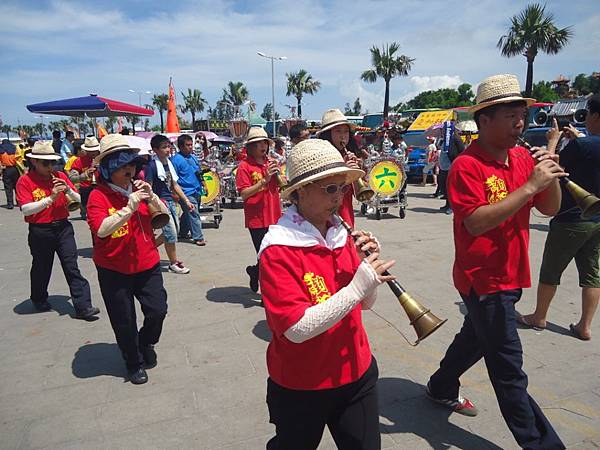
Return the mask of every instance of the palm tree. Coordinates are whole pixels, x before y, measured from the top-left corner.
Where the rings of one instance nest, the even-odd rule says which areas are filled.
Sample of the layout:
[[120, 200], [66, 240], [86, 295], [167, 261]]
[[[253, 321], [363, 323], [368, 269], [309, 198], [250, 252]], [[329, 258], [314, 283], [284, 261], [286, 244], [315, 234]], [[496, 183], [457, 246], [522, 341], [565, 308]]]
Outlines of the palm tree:
[[117, 117], [115, 116], [108, 116], [110, 117], [106, 117], [104, 123], [105, 128], [111, 132], [109, 133], [114, 133], [114, 126], [116, 125], [117, 121]]
[[169, 99], [168, 94], [155, 94], [152, 98], [152, 103], [156, 108], [159, 111], [161, 127], [161, 133], [165, 132], [164, 131], [164, 112], [168, 110], [168, 103]]
[[1, 132], [6, 134], [8, 140], [10, 138], [9, 133], [13, 130], [12, 126], [7, 124], [3, 124], [1, 127]]
[[192, 129], [195, 129], [195, 114], [204, 111], [204, 105], [206, 101], [202, 96], [202, 92], [197, 89], [191, 90], [193, 89], [188, 88], [187, 96], [184, 92], [181, 93], [185, 104], [180, 107], [181, 112], [185, 114], [185, 113], [190, 112], [192, 119]]
[[509, 57], [520, 55], [525, 56], [527, 61], [527, 72], [525, 90], [525, 96], [530, 97], [533, 83], [533, 63], [539, 51], [549, 54], [557, 54], [568, 42], [573, 35], [571, 27], [558, 29], [554, 22], [553, 14], [545, 12], [545, 6], [535, 3], [528, 6], [518, 14], [511, 18], [511, 25], [506, 35], [501, 36], [497, 44], [502, 56]]
[[394, 56], [401, 46], [395, 42], [384, 45], [382, 49], [374, 46], [370, 49], [373, 69], [365, 70], [360, 77], [364, 81], [374, 83], [378, 77], [384, 79], [385, 83], [385, 94], [383, 116], [387, 120], [389, 107], [389, 86], [391, 79], [397, 76], [407, 76], [413, 65], [414, 59], [404, 55]]
[[223, 89], [223, 100], [229, 102], [235, 106], [241, 106], [249, 98], [249, 94], [248, 90], [242, 82], [235, 82], [229, 81], [226, 89]]
[[287, 81], [287, 91], [286, 96], [294, 96], [297, 100], [297, 105], [298, 117], [302, 118], [301, 102], [304, 94], [314, 95], [321, 87], [321, 83], [313, 78], [306, 70], [302, 69], [295, 73], [286, 73]]
[[140, 122], [140, 117], [138, 116], [129, 116], [128, 115], [127, 120], [132, 126], [132, 132], [135, 136], [135, 125]]

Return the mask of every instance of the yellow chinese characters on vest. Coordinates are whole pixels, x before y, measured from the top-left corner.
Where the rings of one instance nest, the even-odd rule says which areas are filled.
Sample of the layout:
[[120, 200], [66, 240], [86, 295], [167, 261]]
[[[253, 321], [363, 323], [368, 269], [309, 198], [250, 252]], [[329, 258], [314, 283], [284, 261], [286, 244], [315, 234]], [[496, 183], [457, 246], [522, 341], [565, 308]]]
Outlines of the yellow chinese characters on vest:
[[[129, 227], [128, 222], [125, 222], [124, 224], [111, 234], [111, 238], [113, 239], [117, 238], [121, 238], [129, 233]], [[108, 211], [109, 215], [111, 215], [115, 214], [117, 210], [116, 209], [111, 207]]]
[[324, 279], [322, 276], [316, 275], [312, 272], [308, 272], [303, 275], [303, 280], [308, 289], [311, 298], [311, 302], [314, 304], [322, 303], [331, 297], [331, 293], [327, 287]]
[[487, 199], [489, 204], [493, 204], [507, 197], [508, 192], [505, 181], [495, 175], [491, 175], [485, 182], [484, 188], [486, 193]]

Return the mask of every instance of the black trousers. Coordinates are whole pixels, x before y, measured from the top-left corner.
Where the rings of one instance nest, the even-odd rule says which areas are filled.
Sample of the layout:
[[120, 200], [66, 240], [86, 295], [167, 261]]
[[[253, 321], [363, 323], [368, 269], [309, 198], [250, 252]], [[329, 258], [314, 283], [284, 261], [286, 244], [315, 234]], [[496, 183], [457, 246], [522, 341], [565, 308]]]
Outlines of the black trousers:
[[256, 251], [257, 254], [259, 250], [263, 239], [265, 235], [266, 235], [268, 231], [268, 227], [264, 227], [266, 228], [249, 228], [249, 230], [254, 247]]
[[90, 186], [88, 187], [80, 187], [79, 192], [81, 199], [81, 216], [83, 220], [86, 220], [87, 216], [87, 205], [89, 197], [91, 193], [94, 188], [94, 186]]
[[355, 382], [338, 388], [308, 391], [287, 389], [268, 379], [267, 384], [267, 402], [271, 421], [276, 427], [276, 435], [267, 444], [267, 450], [306, 450], [317, 449], [326, 425], [327, 425], [338, 448], [344, 450], [380, 450], [380, 438], [377, 388], [378, 370], [374, 357], [371, 365], [362, 377]]
[[[111, 325], [128, 370], [134, 371], [140, 368], [143, 362], [140, 347], [157, 343], [161, 335], [163, 323], [167, 312], [167, 294], [164, 288], [160, 264], [146, 271], [134, 274], [125, 274], [97, 266], [99, 284]], [[143, 326], [138, 333], [134, 296], [140, 303], [144, 318]]]
[[9, 166], [11, 167], [6, 167], [3, 173], [3, 181], [7, 202], [7, 207], [14, 207], [14, 193], [16, 186], [17, 181], [20, 175], [18, 169], [14, 166]]
[[460, 384], [459, 377], [483, 357], [504, 419], [517, 442], [522, 448], [551, 450], [565, 449], [564, 445], [534, 399], [527, 393], [528, 379], [522, 368], [522, 348], [516, 326], [515, 303], [521, 298], [522, 289], [515, 289], [491, 294], [481, 298], [472, 291], [468, 296], [461, 295], [468, 311], [461, 329], [448, 349], [438, 369], [430, 379], [430, 390], [434, 396], [453, 399], [457, 398]]
[[47, 300], [48, 296], [47, 290], [52, 270], [55, 252], [58, 256], [68, 285], [75, 310], [80, 312], [92, 306], [89, 282], [81, 275], [77, 262], [77, 250], [73, 228], [70, 222], [66, 219], [52, 224], [29, 224], [28, 242], [33, 260], [30, 273], [31, 293], [31, 301], [38, 304]]

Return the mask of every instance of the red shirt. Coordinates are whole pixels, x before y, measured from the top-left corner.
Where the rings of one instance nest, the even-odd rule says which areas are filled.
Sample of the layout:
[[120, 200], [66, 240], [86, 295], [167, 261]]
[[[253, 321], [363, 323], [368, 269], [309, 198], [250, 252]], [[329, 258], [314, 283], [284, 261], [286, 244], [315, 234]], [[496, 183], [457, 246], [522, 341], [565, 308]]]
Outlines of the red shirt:
[[468, 295], [472, 287], [478, 296], [504, 290], [531, 287], [530, 268], [528, 254], [530, 209], [534, 206], [534, 197], [516, 213], [495, 228], [477, 236], [471, 235], [464, 225], [464, 220], [480, 207], [500, 201], [527, 181], [534, 167], [534, 160], [523, 146], [511, 148], [508, 152], [508, 164], [495, 160], [474, 141], [453, 163], [448, 175], [448, 196], [454, 215], [455, 261], [453, 271], [454, 285], [460, 293]]
[[276, 383], [289, 389], [312, 390], [335, 388], [358, 380], [368, 368], [371, 362], [371, 353], [367, 335], [362, 324], [361, 304], [357, 306], [330, 329], [302, 343], [293, 343], [284, 336], [284, 332], [301, 319], [306, 309], [318, 302], [325, 301], [351, 281], [360, 263], [352, 238], [348, 237], [346, 245], [333, 250], [320, 246], [303, 248], [275, 245], [266, 248], [260, 256], [260, 285], [268, 325], [273, 335], [267, 351], [267, 362], [269, 375]]
[[148, 208], [146, 202], [141, 202], [138, 209], [127, 222], [109, 236], [105, 238], [99, 238], [97, 234], [99, 227], [104, 219], [127, 205], [128, 199], [121, 194], [114, 191], [104, 183], [100, 183], [90, 194], [87, 207], [87, 218], [94, 240], [93, 260], [97, 266], [125, 274], [133, 274], [149, 270], [160, 262], [159, 252], [156, 248]]
[[[281, 216], [281, 208], [279, 190], [276, 177], [272, 176], [270, 181], [262, 190], [248, 198], [244, 202], [244, 208], [245, 224], [246, 228], [265, 228], [277, 222]], [[267, 164], [259, 164], [253, 158], [249, 157], [246, 160], [241, 162], [237, 170], [236, 181], [236, 185], [238, 193], [260, 182], [267, 175]]]
[[[92, 165], [93, 160], [94, 159], [86, 155], [84, 155], [77, 158], [73, 163], [70, 170], [74, 170], [81, 174]], [[79, 182], [80, 187], [91, 187], [91, 180], [87, 180], [83, 180]]]
[[[38, 201], [51, 196], [52, 192], [53, 184], [52, 178], [43, 179], [35, 170], [31, 170], [19, 178], [16, 186], [17, 198], [19, 205], [23, 206], [29, 203]], [[41, 224], [64, 220], [69, 217], [68, 204], [65, 193], [59, 195], [51, 205], [40, 212], [24, 217], [25, 221], [29, 223]], [[54, 172], [54, 176], [64, 180], [71, 189], [76, 191], [74, 185], [63, 172]]]

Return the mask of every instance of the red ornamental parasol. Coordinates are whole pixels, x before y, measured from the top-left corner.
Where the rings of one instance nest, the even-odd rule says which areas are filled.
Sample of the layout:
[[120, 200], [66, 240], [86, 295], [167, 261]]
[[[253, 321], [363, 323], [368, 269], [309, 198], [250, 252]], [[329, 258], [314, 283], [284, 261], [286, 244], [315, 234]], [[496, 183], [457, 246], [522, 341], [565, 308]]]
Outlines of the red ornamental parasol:
[[88, 96], [59, 100], [27, 105], [27, 109], [33, 113], [53, 115], [59, 115], [81, 117], [85, 116], [90, 117], [131, 116], [151, 116], [155, 113], [149, 109], [99, 96], [95, 94], [91, 94]]

